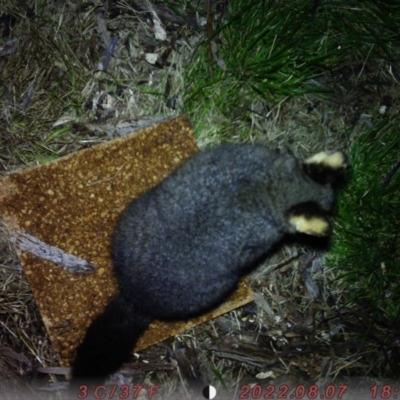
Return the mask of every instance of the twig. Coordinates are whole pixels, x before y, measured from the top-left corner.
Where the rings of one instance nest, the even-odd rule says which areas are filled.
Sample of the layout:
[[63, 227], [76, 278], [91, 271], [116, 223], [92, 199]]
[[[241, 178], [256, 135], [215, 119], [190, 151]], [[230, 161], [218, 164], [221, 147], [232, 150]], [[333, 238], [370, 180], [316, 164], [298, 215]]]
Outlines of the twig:
[[50, 261], [60, 266], [70, 273], [83, 274], [94, 270], [94, 266], [87, 261], [66, 252], [59, 248], [43, 242], [33, 235], [33, 234], [19, 230], [16, 230], [14, 234], [10, 238], [11, 242], [15, 244], [20, 250], [29, 252], [42, 259]]

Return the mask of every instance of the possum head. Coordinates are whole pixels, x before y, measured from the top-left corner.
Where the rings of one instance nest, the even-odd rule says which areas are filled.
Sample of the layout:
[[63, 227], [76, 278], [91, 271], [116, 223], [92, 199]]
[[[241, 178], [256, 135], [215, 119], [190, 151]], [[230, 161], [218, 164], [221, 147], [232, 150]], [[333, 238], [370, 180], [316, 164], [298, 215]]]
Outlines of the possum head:
[[347, 156], [342, 151], [328, 152], [318, 153], [303, 161], [288, 156], [277, 159], [274, 166], [274, 176], [272, 193], [276, 194], [275, 207], [280, 210], [289, 226], [289, 232], [299, 232], [316, 236], [325, 236], [329, 234], [331, 229], [330, 216], [333, 207], [334, 195], [333, 185], [347, 166]]

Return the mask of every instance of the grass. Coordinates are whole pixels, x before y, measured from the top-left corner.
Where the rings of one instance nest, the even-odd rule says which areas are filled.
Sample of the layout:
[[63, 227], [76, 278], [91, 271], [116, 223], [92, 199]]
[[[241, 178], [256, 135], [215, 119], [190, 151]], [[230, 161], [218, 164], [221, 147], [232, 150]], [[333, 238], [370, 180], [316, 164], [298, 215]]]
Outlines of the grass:
[[331, 264], [342, 271], [341, 278], [347, 284], [351, 302], [362, 302], [373, 307], [378, 319], [398, 319], [400, 312], [400, 286], [399, 282], [400, 246], [400, 179], [399, 162], [400, 142], [399, 117], [382, 121], [351, 143], [349, 151], [351, 162], [350, 180], [348, 185], [339, 197], [335, 241], [331, 254]]
[[[316, 78], [330, 72], [340, 64], [360, 65], [377, 56], [391, 63], [395, 58], [395, 44], [400, 38], [400, 23], [399, 2], [377, 1], [328, 1], [308, 1], [300, 0], [285, 2], [272, 0], [258, 1], [233, 0], [228, 2], [227, 14], [214, 24], [214, 30], [203, 44], [195, 51], [186, 74], [186, 91], [185, 108], [197, 123], [200, 131], [207, 131], [211, 121], [217, 124], [223, 137], [232, 137], [232, 121], [241, 120], [240, 128], [248, 130], [249, 114], [255, 112], [259, 103], [266, 104], [264, 115], [266, 119], [270, 109], [287, 98], [297, 97], [306, 93], [317, 93], [321, 95], [335, 89], [316, 82]], [[241, 140], [245, 139], [246, 134], [241, 134]]]

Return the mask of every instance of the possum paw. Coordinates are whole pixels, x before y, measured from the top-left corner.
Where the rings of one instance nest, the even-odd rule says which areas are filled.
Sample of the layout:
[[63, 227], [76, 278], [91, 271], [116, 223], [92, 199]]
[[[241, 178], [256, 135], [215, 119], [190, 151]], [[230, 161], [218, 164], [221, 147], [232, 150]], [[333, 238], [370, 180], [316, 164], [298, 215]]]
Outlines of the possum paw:
[[317, 236], [324, 236], [328, 235], [330, 230], [330, 226], [329, 222], [325, 219], [321, 217], [309, 217], [302, 215], [293, 216], [289, 219], [289, 223], [294, 227], [296, 231], [310, 235]]

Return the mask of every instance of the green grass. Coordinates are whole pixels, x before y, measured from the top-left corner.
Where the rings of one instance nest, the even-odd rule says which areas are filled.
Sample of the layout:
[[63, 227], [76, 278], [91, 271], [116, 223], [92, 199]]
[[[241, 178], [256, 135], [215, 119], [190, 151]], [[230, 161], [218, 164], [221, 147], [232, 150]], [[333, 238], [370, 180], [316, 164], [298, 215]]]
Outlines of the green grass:
[[[199, 125], [199, 130], [206, 130], [210, 120], [231, 121], [239, 116], [242, 120], [246, 120], [252, 104], [256, 102], [266, 102], [271, 108], [286, 97], [293, 97], [312, 92], [321, 93], [330, 89], [316, 84], [314, 79], [330, 71], [346, 59], [346, 64], [362, 66], [371, 58], [376, 57], [389, 61], [395, 59], [394, 45], [400, 40], [400, 2], [376, 1], [325, 1], [317, 2], [298, 0], [286, 2], [271, 0], [260, 1], [233, 0], [228, 2], [228, 9], [224, 20], [214, 25], [214, 34], [197, 48], [186, 74], [186, 99], [185, 109]], [[218, 50], [218, 57], [210, 57], [210, 43]], [[318, 4], [318, 8], [313, 8], [313, 4]]]
[[400, 160], [400, 140], [399, 117], [378, 123], [376, 128], [370, 130], [351, 144], [349, 152], [351, 163], [349, 184], [339, 196], [334, 245], [331, 254], [331, 264], [341, 270], [341, 279], [347, 283], [351, 302], [362, 302], [372, 306], [377, 313], [377, 318], [388, 318], [392, 320], [399, 317], [400, 309], [400, 277], [399, 273], [400, 257], [400, 171], [396, 169]]

